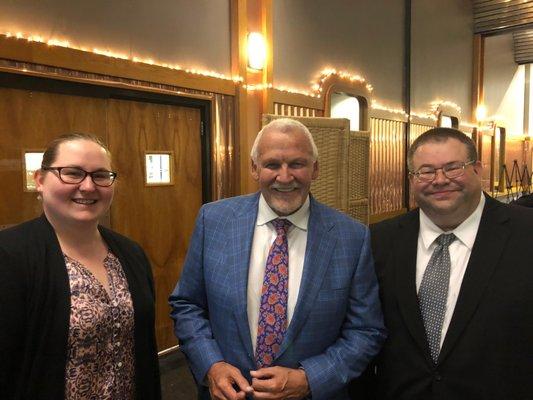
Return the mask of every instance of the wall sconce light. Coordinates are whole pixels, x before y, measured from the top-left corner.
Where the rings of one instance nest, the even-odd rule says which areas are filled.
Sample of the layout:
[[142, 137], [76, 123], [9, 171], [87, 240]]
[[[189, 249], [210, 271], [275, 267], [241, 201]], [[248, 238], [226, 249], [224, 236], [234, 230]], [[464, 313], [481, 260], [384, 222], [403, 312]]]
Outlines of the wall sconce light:
[[486, 119], [487, 115], [487, 109], [485, 105], [481, 104], [477, 106], [476, 111], [476, 119], [478, 123], [478, 124], [482, 122]]
[[257, 32], [252, 32], [248, 33], [247, 42], [248, 67], [255, 70], [261, 70], [265, 67], [266, 53], [266, 45], [262, 34]]

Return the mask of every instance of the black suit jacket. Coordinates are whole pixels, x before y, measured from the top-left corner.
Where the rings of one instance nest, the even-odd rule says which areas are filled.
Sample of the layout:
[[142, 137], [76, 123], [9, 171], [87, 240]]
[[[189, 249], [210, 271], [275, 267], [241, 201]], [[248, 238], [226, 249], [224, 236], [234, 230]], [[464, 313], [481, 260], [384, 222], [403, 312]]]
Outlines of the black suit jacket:
[[[0, 232], [0, 399], [40, 399], [47, 400], [64, 398], [65, 386], [65, 374], [70, 308], [70, 290], [68, 276], [64, 260], [55, 232], [47, 220], [44, 216]], [[143, 251], [137, 244], [121, 235], [99, 226], [102, 237], [121, 262], [132, 298], [134, 313], [134, 342], [136, 399], [160, 399], [160, 387], [154, 328], [154, 291], [150, 265]]]
[[371, 227], [373, 251], [384, 315], [389, 336], [373, 370], [375, 395], [379, 399], [432, 400], [533, 399], [533, 210], [505, 205], [487, 196], [476, 239], [462, 283], [457, 303], [436, 366], [432, 362], [418, 303], [415, 280], [419, 217], [418, 209]]

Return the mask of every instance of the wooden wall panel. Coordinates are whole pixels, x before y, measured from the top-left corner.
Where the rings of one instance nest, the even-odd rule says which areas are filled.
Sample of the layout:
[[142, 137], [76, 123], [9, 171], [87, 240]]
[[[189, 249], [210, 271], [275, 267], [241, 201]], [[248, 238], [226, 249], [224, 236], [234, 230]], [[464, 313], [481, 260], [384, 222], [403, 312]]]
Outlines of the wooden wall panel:
[[481, 181], [483, 190], [488, 192], [492, 191], [494, 182], [492, 174], [493, 174], [493, 149], [493, 140], [494, 138], [492, 134], [485, 133], [481, 135], [480, 151], [479, 158], [482, 164], [482, 177]]
[[213, 110], [214, 119], [212, 125], [211, 139], [212, 159], [212, 199], [215, 200], [226, 198], [236, 195], [238, 184], [236, 167], [237, 153], [236, 148], [235, 125], [235, 117], [234, 98], [230, 96], [218, 95], [214, 95]]
[[[170, 310], [167, 300], [179, 277], [184, 260], [197, 213], [202, 203], [202, 176], [200, 126], [200, 112], [196, 109], [166, 105], [118, 100], [110, 100], [108, 115], [109, 146], [113, 154], [116, 167], [120, 173], [111, 215], [112, 226], [116, 230], [141, 243], [152, 263], [156, 288], [156, 330], [159, 350], [170, 347], [176, 343], [169, 314]], [[173, 151], [174, 186], [155, 186], [145, 187], [144, 182], [144, 151]]]
[[[157, 294], [156, 304], [157, 312], [156, 328], [159, 349], [167, 348], [175, 344], [167, 299], [177, 281], [194, 224], [194, 219], [202, 201], [202, 175], [200, 129], [200, 113], [198, 109], [131, 101], [113, 100], [16, 89], [0, 88], [0, 180], [3, 186], [3, 193], [0, 197], [0, 227], [17, 224], [40, 215], [42, 211], [36, 192], [23, 192], [22, 149], [38, 150], [44, 149], [47, 143], [60, 134], [75, 131], [95, 134], [109, 144], [113, 157], [113, 167], [119, 172], [114, 201], [109, 215], [103, 218], [103, 223], [139, 242], [147, 253], [152, 263]], [[170, 150], [174, 152], [175, 186], [144, 187], [143, 160], [145, 150]]]
[[0, 35], [0, 58], [7, 60], [14, 60], [62, 68], [74, 71], [85, 71], [97, 74], [163, 84], [229, 95], [235, 95], [236, 83], [229, 79], [221, 79], [155, 65], [107, 56], [59, 46], [50, 46], [46, 43], [30, 42]]
[[426, 131], [435, 127], [435, 126], [426, 125], [420, 124], [415, 124], [411, 123], [410, 128], [410, 139], [409, 144], [412, 144], [416, 138]]
[[372, 215], [384, 214], [398, 211], [403, 208], [403, 196], [404, 190], [403, 186], [405, 170], [404, 168], [405, 158], [404, 154], [405, 144], [405, 123], [399, 121], [395, 121], [376, 118], [371, 118], [371, 146], [370, 169], [370, 211]]
[[[410, 146], [414, 141], [417, 138], [423, 133], [430, 129], [434, 128], [434, 126], [419, 124], [413, 124], [413, 122], [410, 126], [410, 138], [409, 142]], [[410, 191], [409, 196], [409, 209], [413, 209], [413, 208], [417, 207], [416, 200], [415, 202], [414, 197], [412, 191]]]
[[36, 192], [23, 192], [23, 174], [22, 151], [26, 149], [35, 150], [44, 149], [49, 141], [61, 134], [76, 131], [94, 134], [101, 137], [105, 140], [106, 132], [106, 103], [104, 99], [64, 95], [43, 92], [4, 88], [0, 88], [0, 182], [2, 182], [2, 194], [0, 198], [0, 225], [6, 225], [17, 224], [40, 215], [42, 211]]

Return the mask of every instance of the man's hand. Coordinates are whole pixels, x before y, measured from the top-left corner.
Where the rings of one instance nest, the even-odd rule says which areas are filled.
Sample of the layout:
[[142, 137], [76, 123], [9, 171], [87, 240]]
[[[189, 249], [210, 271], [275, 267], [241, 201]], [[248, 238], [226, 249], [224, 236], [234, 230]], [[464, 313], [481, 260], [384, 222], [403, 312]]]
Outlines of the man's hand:
[[238, 369], [225, 362], [221, 361], [216, 363], [211, 366], [207, 374], [208, 383], [210, 392], [211, 398], [215, 400], [241, 400], [245, 399], [246, 395], [252, 393], [253, 389], [248, 382], [242, 375]]
[[256, 371], [251, 371], [252, 378], [253, 396], [254, 399], [276, 400], [287, 399], [301, 399], [307, 396], [310, 391], [306, 375], [304, 369], [294, 369], [276, 366], [276, 367], [263, 368]]

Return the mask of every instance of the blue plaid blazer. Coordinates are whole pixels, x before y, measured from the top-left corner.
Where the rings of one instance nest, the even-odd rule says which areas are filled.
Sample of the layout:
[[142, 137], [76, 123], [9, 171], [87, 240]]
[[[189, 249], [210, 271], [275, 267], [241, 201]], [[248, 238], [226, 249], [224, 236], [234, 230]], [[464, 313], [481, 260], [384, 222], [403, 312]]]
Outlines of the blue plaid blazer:
[[[302, 280], [294, 314], [274, 365], [296, 368], [303, 367], [307, 375], [313, 399], [347, 399], [346, 384], [363, 371], [370, 360], [378, 353], [385, 336], [376, 278], [373, 266], [368, 229], [347, 216], [322, 204], [311, 198], [307, 243]], [[199, 386], [200, 398], [210, 398], [204, 385], [206, 373], [214, 362], [223, 360], [239, 368], [244, 376], [250, 380], [249, 370], [256, 370], [247, 315], [247, 285], [250, 254], [258, 207], [259, 193], [231, 198], [204, 205], [199, 212], [180, 280], [169, 299], [172, 309], [171, 316], [175, 321], [175, 333], [188, 360], [192, 371]]]

